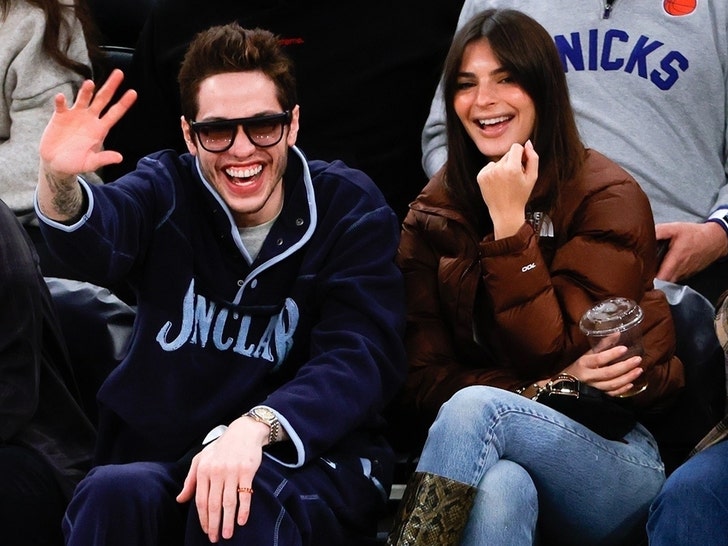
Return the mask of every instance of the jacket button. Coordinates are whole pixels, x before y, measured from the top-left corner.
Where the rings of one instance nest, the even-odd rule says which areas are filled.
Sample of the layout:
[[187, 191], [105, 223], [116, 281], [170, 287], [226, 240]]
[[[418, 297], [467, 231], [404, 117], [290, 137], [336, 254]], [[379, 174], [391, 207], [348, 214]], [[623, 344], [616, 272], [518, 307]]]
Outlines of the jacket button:
[[302, 226], [304, 224], [304, 220], [301, 218], [297, 218], [295, 222], [296, 226]]

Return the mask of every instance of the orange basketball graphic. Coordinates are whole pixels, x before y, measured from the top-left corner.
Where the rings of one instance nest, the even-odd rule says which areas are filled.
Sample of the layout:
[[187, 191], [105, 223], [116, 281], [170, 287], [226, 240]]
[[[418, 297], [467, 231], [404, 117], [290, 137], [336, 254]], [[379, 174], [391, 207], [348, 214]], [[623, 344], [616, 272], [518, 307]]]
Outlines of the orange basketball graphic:
[[697, 8], [697, 0], [663, 0], [663, 7], [667, 13], [674, 16], [683, 16], [691, 13]]

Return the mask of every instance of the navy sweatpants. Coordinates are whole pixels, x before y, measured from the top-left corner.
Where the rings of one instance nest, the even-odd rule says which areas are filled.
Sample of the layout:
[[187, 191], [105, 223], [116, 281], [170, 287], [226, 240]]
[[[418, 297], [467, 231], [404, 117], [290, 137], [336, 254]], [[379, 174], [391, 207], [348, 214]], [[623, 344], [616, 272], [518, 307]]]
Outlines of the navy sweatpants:
[[[350, 468], [320, 460], [298, 469], [283, 466], [265, 456], [253, 482], [254, 491], [249, 519], [245, 526], [236, 528], [230, 540], [219, 539], [221, 544], [266, 546], [322, 546], [352, 545], [362, 543], [375, 534], [377, 514], [385, 502], [380, 491], [363, 473], [357, 462]], [[161, 544], [193, 546], [211, 543], [201, 529], [194, 502], [180, 506], [174, 499], [181, 490], [187, 468], [174, 463], [137, 462], [126, 464], [99, 466], [93, 469], [78, 486], [64, 518], [63, 530], [68, 546], [157, 546]]]

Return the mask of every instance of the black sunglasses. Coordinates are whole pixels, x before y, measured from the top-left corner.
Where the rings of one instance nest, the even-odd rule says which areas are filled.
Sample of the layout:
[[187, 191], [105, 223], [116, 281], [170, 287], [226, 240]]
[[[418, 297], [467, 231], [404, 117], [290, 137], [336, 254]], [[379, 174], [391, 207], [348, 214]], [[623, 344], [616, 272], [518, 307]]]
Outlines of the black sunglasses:
[[206, 150], [213, 153], [219, 153], [227, 150], [234, 144], [238, 126], [242, 126], [244, 132], [250, 141], [256, 146], [264, 148], [274, 146], [280, 142], [286, 125], [290, 124], [292, 116], [290, 109], [281, 113], [243, 118], [227, 119], [205, 122], [188, 121], [191, 129], [196, 136], [201, 146]]

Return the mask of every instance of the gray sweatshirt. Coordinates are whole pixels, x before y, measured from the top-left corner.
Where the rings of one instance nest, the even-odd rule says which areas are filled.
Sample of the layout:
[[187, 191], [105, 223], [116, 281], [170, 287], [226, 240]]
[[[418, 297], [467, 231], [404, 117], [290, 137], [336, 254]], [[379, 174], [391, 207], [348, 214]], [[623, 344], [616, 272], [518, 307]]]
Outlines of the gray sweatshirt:
[[[33, 196], [37, 183], [39, 159], [38, 147], [41, 136], [54, 108], [53, 96], [62, 91], [70, 102], [74, 100], [75, 94], [83, 79], [80, 75], [55, 63], [42, 50], [42, 40], [45, 27], [45, 18], [42, 11], [21, 0], [13, 1], [4, 19], [0, 18], [0, 72], [3, 76], [0, 103], [0, 197], [25, 224], [35, 218], [33, 210]], [[80, 23], [74, 19], [71, 23], [72, 31], [68, 47], [69, 56], [89, 65], [87, 49]], [[63, 35], [62, 40], [70, 38]]]
[[[512, 8], [525, 12], [541, 23], [553, 37], [561, 54], [581, 135], [586, 145], [595, 148], [620, 164], [635, 177], [649, 196], [656, 222], [683, 221], [701, 222], [709, 217], [722, 219], [728, 212], [728, 148], [726, 127], [728, 120], [728, 2], [724, 0], [686, 0], [680, 4], [697, 4], [689, 14], [675, 16], [668, 13], [670, 2], [666, 0], [615, 0], [607, 18], [603, 0], [465, 0], [458, 24], [459, 29], [473, 14], [488, 8]], [[438, 87], [422, 136], [423, 166], [429, 177], [444, 164], [446, 157], [445, 117], [441, 87]], [[728, 232], [728, 221], [722, 223]]]

